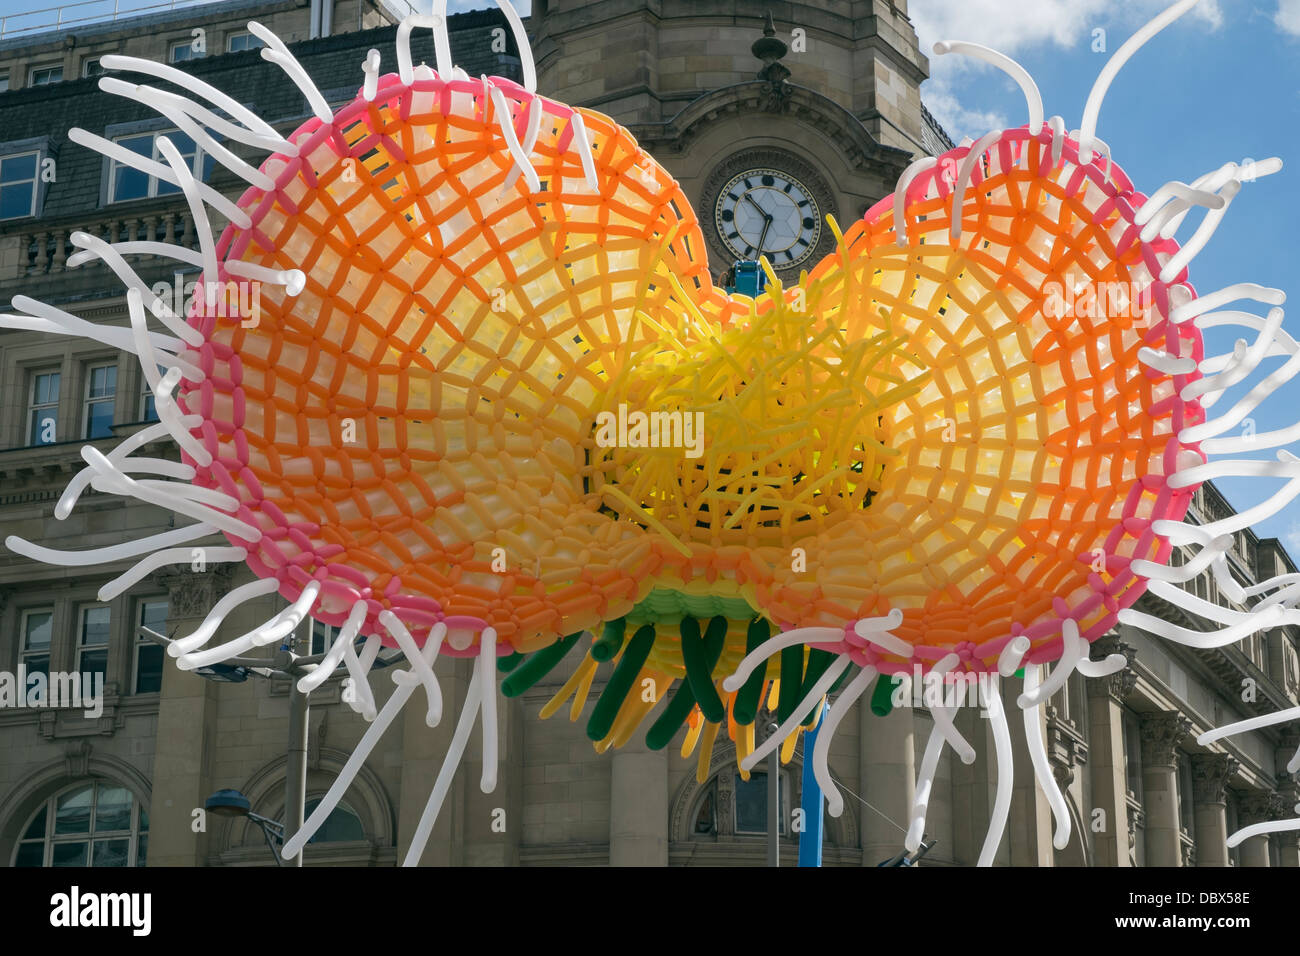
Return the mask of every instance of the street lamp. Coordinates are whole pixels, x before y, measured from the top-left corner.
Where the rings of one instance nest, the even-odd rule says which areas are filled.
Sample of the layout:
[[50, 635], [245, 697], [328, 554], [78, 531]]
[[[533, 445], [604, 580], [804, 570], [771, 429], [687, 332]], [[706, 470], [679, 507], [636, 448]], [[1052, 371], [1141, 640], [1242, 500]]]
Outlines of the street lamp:
[[[286, 768], [285, 822], [280, 823], [251, 812], [251, 804], [239, 790], [227, 789], [219, 790], [208, 798], [204, 808], [221, 816], [245, 816], [259, 825], [278, 866], [285, 866], [284, 861], [272, 842], [272, 836], [280, 843], [303, 827], [305, 814], [309, 700], [307, 694], [298, 690], [297, 682], [323, 660], [324, 654], [298, 654], [293, 647], [296, 640], [300, 650], [310, 650], [309, 640], [291, 633], [280, 646], [273, 659], [235, 657], [226, 662], [195, 669], [193, 673], [207, 680], [224, 683], [243, 683], [250, 675], [265, 679], [286, 679], [290, 681], [289, 738]], [[175, 640], [141, 625], [137, 631], [145, 638], [166, 648]], [[390, 658], [376, 657], [371, 669], [381, 669], [397, 663], [404, 656], [400, 653]], [[303, 856], [300, 852], [291, 865], [303, 866]], [[365, 642], [358, 637], [358, 645]]]
[[205, 810], [215, 815], [228, 818], [246, 818], [260, 827], [267, 845], [276, 861], [277, 866], [283, 866], [284, 862], [280, 854], [276, 849], [275, 842], [283, 844], [285, 836], [283, 824], [252, 812], [250, 801], [240, 791], [233, 789], [221, 789], [209, 796], [205, 802]]

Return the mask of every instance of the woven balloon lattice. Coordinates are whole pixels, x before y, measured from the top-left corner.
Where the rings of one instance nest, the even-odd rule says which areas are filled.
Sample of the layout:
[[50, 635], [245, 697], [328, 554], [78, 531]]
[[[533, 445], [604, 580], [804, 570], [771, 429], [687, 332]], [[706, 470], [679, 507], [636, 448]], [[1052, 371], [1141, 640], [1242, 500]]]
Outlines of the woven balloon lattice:
[[[698, 227], [679, 188], [615, 124], [583, 112], [599, 194], [587, 184], [569, 110], [518, 90], [495, 105], [477, 82], [433, 79], [343, 109], [331, 125], [313, 120], [294, 136], [300, 157], [272, 161], [277, 190], [246, 195], [255, 226], [224, 235], [222, 253], [284, 268], [314, 262], [301, 295], [265, 292], [260, 324], [199, 315], [211, 376], [199, 387], [214, 486], [236, 496], [265, 537], [248, 547], [254, 569], [297, 581], [324, 580], [325, 612], [341, 616], [360, 594], [397, 608], [417, 633], [444, 619], [465, 626], [459, 651], [473, 653], [473, 633], [489, 625], [518, 652], [628, 616], [654, 593], [712, 593], [749, 609], [730, 619], [725, 659], [743, 654], [746, 618], [763, 617], [776, 627], [835, 626], [901, 610], [900, 637], [919, 647], [958, 651], [977, 668], [1021, 630], [1037, 642], [1031, 659], [1060, 653], [1060, 618], [1073, 617], [1094, 637], [1133, 596], [1129, 560], [1164, 557], [1149, 524], [1187, 504], [1162, 486], [1185, 414], [1171, 378], [1142, 369], [1137, 350], [1164, 344], [1162, 288], [1150, 284], [1153, 255], [1176, 245], [1141, 243], [1118, 195], [1129, 187], [1117, 166], [1079, 165], [1072, 145], [1056, 163], [1041, 138], [1009, 133], [975, 171], [960, 203], [962, 236], [953, 242], [951, 164], [925, 172], [909, 186], [902, 244], [887, 199], [839, 238], [839, 249], [800, 283], [753, 301], [728, 297], [710, 282]], [[598, 420], [614, 421], [622, 408], [702, 422], [699, 455], [678, 446], [600, 442]], [[1055, 317], [1045, 296], [1068, 283], [1153, 288], [1146, 302], [1117, 300], [1088, 314]], [[503, 130], [488, 113], [508, 104], [520, 132], [536, 107], [544, 116], [532, 151], [541, 191], [521, 190]], [[847, 637], [843, 649], [887, 670], [912, 665]], [[681, 654], [667, 638], [646, 655], [666, 673], [683, 674]], [[661, 616], [675, 635], [679, 611]]]
[[[250, 188], [236, 202], [200, 180], [167, 135], [156, 140], [162, 164], [82, 129], [69, 138], [177, 189], [192, 216], [200, 248], [72, 234], [69, 267], [97, 260], [124, 280], [129, 328], [100, 324], [19, 295], [0, 327], [87, 337], [136, 355], [159, 417], [107, 452], [89, 444], [53, 515], [65, 519], [88, 488], [158, 504], [194, 522], [92, 551], [58, 551], [10, 534], [5, 546], [29, 559], [72, 567], [139, 559], [99, 588], [101, 602], [115, 599], [156, 568], [196, 560], [246, 564], [255, 578], [224, 594], [190, 634], [159, 638], [182, 670], [280, 666], [249, 654], [288, 638], [308, 615], [339, 628], [326, 653], [287, 656], [302, 694], [347, 670], [346, 703], [370, 723], [350, 761], [282, 854], [294, 858], [329, 817], [381, 736], [420, 688], [428, 727], [444, 719], [438, 655], [475, 658], [453, 734], [405, 858], [417, 863], [477, 724], [484, 793], [498, 785], [498, 692], [519, 697], [573, 656], [542, 717], [566, 707], [602, 752], [638, 732], [657, 750], [678, 737], [702, 782], [724, 727], [743, 775], [774, 751], [791, 760], [803, 729], [819, 728], [805, 755], [833, 816], [845, 808], [829, 769], [830, 739], [864, 694], [883, 715], [904, 680], [977, 683], [997, 762], [997, 792], [980, 864], [994, 861], [1013, 799], [1012, 743], [998, 680], [1017, 675], [1033, 771], [1056, 817], [1055, 847], [1064, 848], [1072, 825], [1034, 714], [1076, 674], [1101, 679], [1129, 666], [1122, 653], [1092, 659], [1089, 646], [1118, 622], [1193, 648], [1213, 649], [1298, 620], [1293, 574], [1243, 586], [1227, 563], [1235, 535], [1300, 495], [1300, 459], [1286, 450], [1300, 425], [1234, 435], [1248, 413], [1299, 372], [1300, 343], [1282, 329], [1284, 292], [1244, 282], [1198, 296], [1187, 275], [1243, 184], [1282, 169], [1275, 157], [1138, 192], [1095, 134], [1104, 95], [1128, 57], [1197, 2], [1178, 0], [1117, 49], [1090, 91], [1077, 132], [1044, 112], [1040, 91], [1022, 67], [983, 45], [943, 41], [933, 51], [969, 55], [1004, 71], [1024, 92], [1030, 122], [908, 165], [891, 194], [844, 231], [828, 216], [836, 250], [795, 280], [773, 274], [757, 299], [715, 287], [692, 206], [678, 184], [612, 119], [541, 97], [524, 23], [507, 0], [498, 0], [519, 49], [522, 82], [466, 75], [452, 61], [444, 0], [397, 27], [397, 74], [380, 75], [381, 53], [369, 51], [358, 96], [336, 113], [285, 43], [257, 22], [248, 26], [314, 115], [289, 136], [208, 83], [166, 64], [106, 55], [103, 66], [160, 79], [195, 97], [104, 76], [100, 88], [156, 110]], [[919, 766], [905, 849], [920, 852], [929, 796], [945, 746], [968, 764], [977, 754], [953, 721], [958, 702], [927, 702], [934, 723]], [[1289, 480], [1282, 490], [1242, 513], [1194, 525], [1181, 521], [1200, 483], [1219, 476]], [[202, 288], [183, 314], [152, 293], [127, 260], [144, 254], [202, 268]], [[235, 610], [276, 593], [290, 603], [244, 634], [216, 638]], [[1256, 331], [1256, 342], [1206, 357], [1202, 330], [1230, 324]], [[1147, 590], [1197, 619], [1189, 628], [1131, 607]], [[1283, 710], [1202, 733], [1198, 745], [1295, 718]], [[432, 30], [437, 68], [412, 62], [414, 29]], [[1182, 584], [1208, 573], [1233, 609], [1203, 600]], [[404, 660], [381, 706], [368, 675]], [[164, 437], [176, 441], [182, 461], [133, 454]], [[1228, 841], [1300, 826], [1288, 821], [1247, 826]], [[1272, 306], [1267, 316], [1215, 309], [1242, 299]], [[1205, 411], [1236, 387], [1247, 391], [1213, 419]], [[1175, 237], [1190, 213], [1204, 212], [1182, 245]], [[1216, 459], [1266, 449], [1278, 460]], [[209, 209], [228, 224], [214, 241]], [[238, 152], [269, 154], [256, 167]]]

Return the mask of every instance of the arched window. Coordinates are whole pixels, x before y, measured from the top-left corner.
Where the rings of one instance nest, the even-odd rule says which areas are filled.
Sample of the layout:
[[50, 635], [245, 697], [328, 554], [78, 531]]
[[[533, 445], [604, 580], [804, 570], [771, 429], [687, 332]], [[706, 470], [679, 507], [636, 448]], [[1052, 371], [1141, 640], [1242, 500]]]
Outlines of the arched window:
[[[314, 843], [359, 841], [366, 839], [360, 816], [346, 803], [340, 802], [331, 813], [309, 842]], [[322, 800], [321, 796], [306, 800], [304, 818], [310, 817]]]
[[13, 866], [92, 867], [144, 866], [147, 858], [148, 812], [128, 789], [106, 780], [78, 783], [53, 795], [35, 812], [23, 830], [14, 855]]
[[[701, 790], [697, 797], [691, 823], [691, 837], [696, 838], [739, 835], [766, 835], [768, 807], [767, 773], [763, 771], [752, 771], [747, 782], [733, 767], [719, 772]], [[782, 837], [788, 835], [790, 788], [789, 773], [783, 769], [779, 775], [778, 794], [778, 818]], [[719, 779], [726, 773], [727, 779]]]

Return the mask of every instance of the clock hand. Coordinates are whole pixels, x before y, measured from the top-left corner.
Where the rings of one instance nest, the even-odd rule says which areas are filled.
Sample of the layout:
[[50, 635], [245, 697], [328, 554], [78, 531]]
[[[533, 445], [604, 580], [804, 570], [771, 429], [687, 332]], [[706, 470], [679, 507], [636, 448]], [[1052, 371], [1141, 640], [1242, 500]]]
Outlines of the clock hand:
[[765, 219], [771, 219], [770, 214], [752, 198], [752, 193], [746, 193], [744, 199], [756, 208]]
[[757, 248], [759, 255], [763, 255], [764, 241], [768, 231], [773, 221], [773, 216], [767, 215], [763, 228], [758, 241]]

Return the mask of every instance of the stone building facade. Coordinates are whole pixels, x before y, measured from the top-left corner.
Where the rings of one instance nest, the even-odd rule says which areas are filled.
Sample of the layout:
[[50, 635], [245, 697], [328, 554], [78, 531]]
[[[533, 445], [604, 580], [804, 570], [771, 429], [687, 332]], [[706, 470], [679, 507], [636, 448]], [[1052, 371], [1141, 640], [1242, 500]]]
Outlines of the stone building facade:
[[[165, 568], [105, 604], [97, 588], [125, 568], [64, 569], [31, 562], [0, 550], [0, 669], [101, 670], [106, 680], [102, 712], [87, 717], [80, 709], [0, 708], [0, 864], [273, 865], [257, 828], [213, 816], [195, 833], [195, 812], [215, 789], [238, 788], [262, 816], [283, 819], [289, 712], [287, 682], [252, 678], [222, 682], [179, 671], [137, 633], [140, 624], [184, 635], [249, 572], [241, 567]], [[716, 273], [740, 255], [721, 227], [726, 183], [752, 169], [794, 182], [819, 211], [847, 224], [888, 193], [911, 157], [951, 146], [919, 100], [927, 68], [902, 0], [751, 2], [744, 0], [535, 0], [528, 22], [542, 93], [613, 115], [680, 180], [700, 218]], [[26, 294], [98, 322], [126, 325], [120, 282], [101, 264], [68, 268], [74, 229], [115, 241], [151, 238], [196, 245], [187, 209], [154, 182], [134, 180], [66, 136], [72, 126], [138, 145], [168, 129], [145, 109], [98, 91], [86, 61], [109, 51], [175, 61], [289, 132], [309, 115], [304, 98], [240, 38], [254, 17], [282, 35], [334, 107], [356, 95], [369, 48], [393, 67], [394, 3], [329, 0], [233, 0], [140, 19], [0, 39], [0, 70], [10, 77], [0, 111], [0, 298]], [[1094, 656], [1120, 651], [1133, 662], [1120, 676], [1066, 685], [1041, 718], [1053, 769], [1066, 792], [1075, 832], [1064, 851], [1052, 848], [1050, 811], [1034, 784], [1020, 720], [1012, 720], [1018, 770], [1010, 825], [997, 862], [1018, 865], [1300, 865], [1296, 835], [1251, 840], [1229, 853], [1223, 839], [1234, 828], [1288, 812], [1300, 797], [1284, 765], [1300, 743], [1293, 724], [1198, 747], [1198, 732], [1300, 702], [1299, 637], [1293, 628], [1263, 633], [1241, 647], [1193, 652], [1122, 628], [1101, 641]], [[422, 861], [429, 864], [760, 864], [764, 858], [763, 775], [738, 779], [733, 748], [724, 738], [703, 770], [672, 746], [654, 753], [640, 742], [597, 756], [579, 722], [537, 716], [568, 674], [560, 673], [501, 706], [503, 773], [496, 793], [479, 793], [474, 738]], [[65, 521], [52, 512], [87, 440], [105, 452], [153, 419], [135, 359], [78, 339], [0, 331], [0, 530], [60, 549], [100, 547], [169, 528], [169, 512], [90, 491]], [[830, 765], [848, 794], [844, 816], [827, 821], [826, 865], [872, 865], [899, 852], [917, 768], [933, 720], [924, 707], [901, 707], [882, 719], [860, 705], [839, 728]], [[306, 857], [308, 864], [392, 865], [403, 857], [452, 733], [452, 720], [431, 731], [412, 707], [392, 727]], [[972, 865], [983, 841], [995, 788], [990, 730], [977, 709], [962, 708], [957, 724], [979, 753], [974, 765], [943, 757], [927, 824], [936, 843], [924, 865]], [[366, 729], [333, 679], [313, 695], [309, 718], [307, 803], [323, 794]], [[469, 72], [519, 76], [518, 50], [492, 42], [504, 20], [493, 10], [451, 18], [454, 58]], [[1297, 570], [1278, 542], [1240, 533], [1231, 561], [1243, 582]], [[797, 840], [787, 811], [799, 804], [802, 756], [798, 751], [781, 773], [783, 863], [793, 863]], [[448, 714], [458, 709], [467, 689], [467, 663], [439, 661]], [[261, 622], [283, 602], [272, 597], [231, 615], [220, 634], [232, 637]], [[1212, 521], [1231, 510], [1210, 485], [1198, 492], [1193, 520]], [[237, 181], [195, 156], [195, 170], [218, 189], [237, 195]], [[148, 283], [176, 281], [170, 264], [147, 260], [138, 268]], [[814, 261], [828, 248], [826, 230], [810, 235], [800, 256]], [[206, 39], [203, 57], [174, 52], [200, 27]], [[1146, 609], [1187, 625], [1180, 610], [1147, 597]], [[433, 62], [431, 38], [418, 32], [414, 58]], [[1201, 597], [1224, 602], [1205, 576], [1194, 583]], [[380, 704], [392, 687], [381, 670], [372, 679]], [[54, 159], [54, 179], [20, 175]], [[143, 453], [175, 458], [169, 442]], [[326, 628], [312, 631], [317, 650], [331, 637]], [[798, 273], [794, 255], [777, 269]]]

